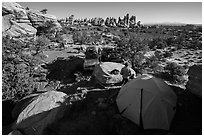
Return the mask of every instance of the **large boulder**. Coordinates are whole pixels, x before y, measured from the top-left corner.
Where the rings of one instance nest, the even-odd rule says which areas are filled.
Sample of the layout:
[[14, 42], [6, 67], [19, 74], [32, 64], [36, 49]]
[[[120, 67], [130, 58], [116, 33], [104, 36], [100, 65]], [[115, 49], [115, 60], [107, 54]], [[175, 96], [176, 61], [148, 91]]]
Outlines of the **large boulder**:
[[15, 18], [15, 16], [13, 14], [9, 14], [2, 17], [2, 32], [6, 32], [7, 31], [11, 28], [12, 24], [11, 25], [11, 20], [14, 20]]
[[8, 35], [12, 37], [29, 36], [27, 37], [31, 36], [32, 37], [36, 35], [37, 30], [30, 25], [26, 23], [18, 23], [14, 20], [16, 19], [12, 17], [15, 17], [11, 14], [12, 15], [7, 15], [3, 16], [2, 21], [2, 26], [3, 30], [2, 28], [3, 34], [4, 36]]
[[46, 29], [46, 24], [47, 22], [50, 26], [48, 28], [52, 30], [53, 36], [55, 36], [56, 32], [59, 30], [61, 30], [61, 26], [58, 22], [56, 17], [52, 15], [42, 13], [37, 11], [27, 10], [23, 7], [17, 3], [13, 2], [3, 2], [2, 5], [2, 16], [3, 14], [2, 23], [2, 28], [3, 36], [10, 35], [8, 36], [14, 37], [18, 37], [23, 36], [32, 37], [36, 35], [37, 31], [37, 30]]
[[32, 26], [35, 26], [33, 27], [38, 28], [44, 25], [45, 25], [46, 22], [48, 22], [52, 23], [53, 27], [53, 28], [57, 29], [61, 29], [61, 25], [58, 23], [57, 18], [53, 15], [48, 14], [44, 14], [40, 12], [36, 11], [29, 11], [27, 15], [28, 15], [28, 17], [30, 20], [32, 24]]
[[35, 99], [39, 96], [39, 92], [38, 94], [31, 94], [18, 101], [15, 106], [12, 110], [12, 113], [11, 114], [13, 119], [16, 120], [21, 112]]
[[194, 66], [190, 67], [187, 73], [189, 77], [187, 78], [189, 79], [186, 85], [186, 89], [197, 96], [202, 98], [202, 65], [192, 65]]
[[12, 2], [3, 2], [2, 5], [2, 15], [4, 16], [10, 14], [16, 15], [15, 16], [16, 18], [27, 19], [28, 21], [27, 13], [25, 9], [20, 5], [18, 3]]
[[[50, 124], [54, 122], [58, 119], [62, 117], [64, 113], [64, 107], [62, 107], [62, 104], [65, 102], [66, 98], [66, 94], [61, 92], [53, 91], [47, 91], [49, 92], [42, 93], [37, 96], [29, 97], [31, 99], [25, 99], [28, 101], [22, 100], [26, 103], [21, 103], [22, 109], [18, 104], [18, 109], [21, 110], [22, 110], [13, 126], [12, 127], [13, 130], [20, 130], [23, 134], [32, 135], [36, 135], [43, 134], [43, 130]], [[15, 115], [17, 114], [19, 113], [15, 113]]]
[[[123, 80], [121, 73], [120, 75], [121, 70], [124, 66], [123, 64], [112, 62], [104, 62], [95, 66], [92, 76], [93, 75], [100, 83], [105, 84], [114, 84], [122, 82], [122, 78]], [[135, 74], [133, 75], [136, 76], [135, 70], [131, 69], [131, 74]]]
[[27, 15], [27, 11], [20, 5], [18, 3], [10, 2], [3, 2], [2, 5], [2, 16], [3, 14], [2, 21], [2, 28], [3, 36], [10, 35], [8, 36], [14, 37], [18, 37], [23, 36], [32, 37], [36, 35], [37, 30], [33, 27], [32, 27], [29, 19]]

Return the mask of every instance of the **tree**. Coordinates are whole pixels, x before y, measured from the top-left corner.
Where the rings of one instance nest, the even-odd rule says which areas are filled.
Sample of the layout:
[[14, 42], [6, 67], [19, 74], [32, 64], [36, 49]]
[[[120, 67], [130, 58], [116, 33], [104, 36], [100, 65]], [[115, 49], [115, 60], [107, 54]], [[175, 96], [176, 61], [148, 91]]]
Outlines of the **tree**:
[[54, 21], [46, 21], [45, 23], [37, 28], [37, 32], [36, 35], [39, 36], [43, 35], [52, 40], [54, 38], [52, 36], [56, 34], [53, 32], [56, 32], [56, 29]]
[[128, 37], [122, 38], [122, 39], [121, 43], [120, 48], [123, 49], [121, 54], [122, 57], [128, 59], [131, 63], [133, 69], [138, 73], [144, 68], [144, 52], [143, 52], [145, 45], [141, 43], [142, 42], [135, 37], [133, 36], [129, 36], [131, 37], [126, 38]]
[[26, 10], [30, 10], [29, 7], [26, 7]]
[[46, 7], [44, 10], [43, 8], [40, 12], [43, 14], [47, 14], [48, 9], [47, 11]]

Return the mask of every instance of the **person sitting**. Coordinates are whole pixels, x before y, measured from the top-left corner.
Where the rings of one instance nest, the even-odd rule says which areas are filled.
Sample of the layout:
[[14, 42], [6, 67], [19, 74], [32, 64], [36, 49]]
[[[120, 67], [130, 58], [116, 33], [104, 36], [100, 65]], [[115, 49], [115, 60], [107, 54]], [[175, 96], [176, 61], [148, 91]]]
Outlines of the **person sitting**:
[[126, 84], [129, 80], [129, 78], [131, 75], [131, 71], [128, 65], [128, 62], [126, 62], [124, 67], [121, 69], [121, 73], [119, 74], [121, 74], [123, 78], [122, 83], [122, 85]]

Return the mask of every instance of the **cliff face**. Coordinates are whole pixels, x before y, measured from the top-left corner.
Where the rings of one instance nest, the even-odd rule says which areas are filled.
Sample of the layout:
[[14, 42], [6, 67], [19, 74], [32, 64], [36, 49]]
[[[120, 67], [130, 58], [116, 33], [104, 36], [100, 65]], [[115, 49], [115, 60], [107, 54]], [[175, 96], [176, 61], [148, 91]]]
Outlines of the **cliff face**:
[[27, 10], [23, 7], [17, 3], [13, 2], [3, 2], [2, 5], [2, 26], [3, 36], [9, 35], [9, 36], [13, 37], [17, 37], [24, 36], [31, 37], [35, 36], [37, 32], [39, 27], [44, 25], [47, 22], [51, 22], [53, 25], [53, 29], [57, 31], [57, 30], [61, 28], [60, 24], [57, 21], [56, 17], [52, 15], [44, 14], [41, 13], [36, 11], [28, 10]]

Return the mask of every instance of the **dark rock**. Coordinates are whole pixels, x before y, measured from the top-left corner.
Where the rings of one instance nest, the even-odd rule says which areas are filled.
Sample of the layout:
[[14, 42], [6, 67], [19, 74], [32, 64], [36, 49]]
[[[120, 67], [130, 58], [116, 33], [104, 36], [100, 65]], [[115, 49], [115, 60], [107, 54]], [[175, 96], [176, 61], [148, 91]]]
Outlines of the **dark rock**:
[[187, 73], [189, 77], [189, 79], [186, 85], [187, 90], [196, 95], [197, 95], [197, 96], [202, 98], [202, 65], [192, 65], [194, 66], [190, 67]]
[[15, 105], [15, 103], [14, 102], [10, 100], [5, 100], [7, 101], [2, 101], [2, 124], [3, 126], [11, 124], [13, 121], [14, 123], [14, 119], [12, 117], [12, 111]]

